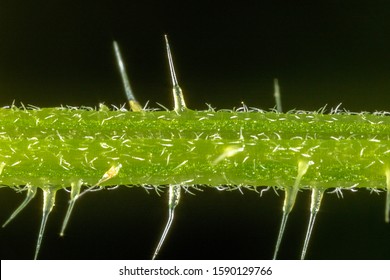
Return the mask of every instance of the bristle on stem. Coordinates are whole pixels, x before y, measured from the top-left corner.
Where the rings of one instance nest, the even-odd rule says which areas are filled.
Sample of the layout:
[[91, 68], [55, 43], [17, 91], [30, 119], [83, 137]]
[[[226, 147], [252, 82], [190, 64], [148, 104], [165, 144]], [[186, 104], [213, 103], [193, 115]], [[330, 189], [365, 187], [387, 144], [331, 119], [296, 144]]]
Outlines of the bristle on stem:
[[167, 35], [165, 35], [166, 48], [169, 65], [173, 89], [174, 105], [174, 110], [177, 112], [187, 109], [183, 93], [178, 83], [175, 71], [171, 52], [169, 44]]
[[276, 104], [276, 108], [277, 112], [282, 113], [282, 107], [281, 96], [280, 89], [278, 81], [279, 80], [275, 78], [274, 81], [274, 96]]
[[168, 220], [165, 227], [159, 242], [157, 246], [153, 255], [152, 260], [154, 260], [157, 256], [163, 244], [171, 226], [174, 218], [174, 211], [179, 202], [180, 199], [181, 187], [180, 185], [170, 185], [169, 188], [169, 200], [168, 204], [169, 210]]
[[312, 190], [311, 200], [310, 215], [307, 232], [305, 238], [304, 244], [301, 255], [301, 260], [304, 260], [307, 250], [312, 232], [316, 217], [321, 205], [321, 202], [323, 197], [324, 189], [315, 187], [313, 187]]
[[78, 182], [71, 183], [71, 191], [69, 205], [66, 215], [63, 222], [60, 234], [60, 236], [64, 236], [64, 233], [75, 204], [79, 196], [82, 184], [82, 181], [80, 180], [76, 181]]
[[385, 222], [388, 223], [390, 222], [390, 168], [387, 168], [386, 171], [386, 183], [387, 191], [386, 196], [385, 213]]
[[283, 213], [282, 220], [274, 253], [273, 259], [276, 260], [277, 256], [287, 222], [289, 213], [291, 212], [294, 206], [302, 177], [305, 175], [309, 167], [314, 162], [310, 161], [300, 160], [298, 163], [298, 170], [296, 178], [293, 187], [285, 187], [285, 195], [283, 207]]
[[43, 210], [41, 223], [37, 241], [34, 259], [35, 260], [37, 259], [40, 249], [45, 229], [49, 215], [53, 208], [55, 204], [55, 198], [57, 190], [50, 187], [49, 187], [41, 189], [43, 190]]
[[17, 216], [29, 203], [35, 196], [37, 192], [37, 188], [33, 186], [29, 185], [26, 185], [26, 192], [27, 192], [26, 196], [24, 200], [20, 205], [11, 215], [7, 220], [2, 226], [3, 228]]
[[137, 112], [143, 111], [142, 107], [138, 101], [136, 100], [132, 90], [130, 84], [123, 61], [119, 48], [119, 47], [116, 41], [114, 41], [113, 44], [116, 58], [118, 66], [121, 76], [126, 95], [131, 110]]

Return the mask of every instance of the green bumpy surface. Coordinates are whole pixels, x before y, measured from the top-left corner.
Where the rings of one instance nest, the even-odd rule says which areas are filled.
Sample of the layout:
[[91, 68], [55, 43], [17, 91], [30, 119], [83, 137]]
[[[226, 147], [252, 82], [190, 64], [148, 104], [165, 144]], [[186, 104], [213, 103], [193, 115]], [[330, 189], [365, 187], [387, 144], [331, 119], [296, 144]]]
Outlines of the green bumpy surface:
[[390, 117], [384, 115], [356, 114], [329, 114], [298, 112], [284, 114], [271, 112], [193, 111], [189, 110], [178, 113], [171, 111], [157, 111], [139, 112], [59, 108], [31, 109], [1, 108], [0, 112], [0, 184], [4, 186], [16, 186], [28, 184], [39, 187], [63, 188], [81, 179], [85, 185], [95, 186], [112, 166], [122, 166], [117, 175], [99, 185], [103, 187], [114, 185], [165, 185], [169, 184], [218, 186], [223, 185], [256, 186], [292, 186], [297, 175], [298, 162], [303, 161], [311, 164], [301, 182], [301, 186], [330, 187], [350, 187], [354, 185], [360, 187], [385, 188], [386, 172], [390, 164]]

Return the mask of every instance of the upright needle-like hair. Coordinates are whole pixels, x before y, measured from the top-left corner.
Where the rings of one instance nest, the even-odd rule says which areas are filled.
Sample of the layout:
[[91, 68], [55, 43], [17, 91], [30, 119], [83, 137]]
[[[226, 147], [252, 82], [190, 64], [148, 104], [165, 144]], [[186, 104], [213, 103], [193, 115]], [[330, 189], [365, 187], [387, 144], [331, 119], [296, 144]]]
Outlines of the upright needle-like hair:
[[119, 47], [116, 41], [114, 41], [113, 44], [117, 62], [118, 66], [121, 76], [126, 95], [127, 99], [129, 103], [130, 107], [131, 110], [134, 111], [138, 112], [143, 110], [142, 107], [138, 101], [136, 100], [132, 90], [130, 84], [123, 61], [119, 48]]
[[310, 239], [315, 221], [318, 212], [320, 208], [323, 195], [324, 191], [324, 189], [315, 187], [312, 188], [311, 202], [310, 213], [310, 217], [307, 231], [301, 255], [301, 260], [304, 260], [307, 250]]
[[173, 89], [174, 105], [174, 109], [176, 112], [181, 111], [187, 109], [182, 91], [178, 83], [174, 67], [172, 56], [170, 49], [170, 48], [167, 35], [165, 35], [166, 49], [167, 53], [171, 76]]
[[35, 196], [37, 192], [37, 188], [33, 186], [29, 185], [26, 185], [27, 191], [26, 197], [19, 207], [15, 210], [7, 220], [2, 226], [3, 228], [17, 216], [29, 203]]
[[159, 242], [155, 251], [153, 255], [152, 260], [154, 260], [157, 256], [161, 248], [168, 233], [174, 218], [174, 212], [175, 208], [178, 204], [180, 199], [181, 186], [179, 185], [170, 185], [169, 188], [169, 211], [168, 220], [165, 227]]
[[34, 260], [36, 260], [38, 256], [40, 249], [46, 225], [49, 215], [53, 208], [55, 204], [55, 200], [56, 192], [57, 190], [52, 189], [52, 187], [46, 187], [48, 188], [43, 188], [43, 210], [41, 223], [35, 251]]
[[308, 161], [304, 161], [302, 160], [298, 162], [298, 169], [297, 176], [294, 183], [293, 187], [285, 187], [285, 196], [283, 208], [283, 213], [281, 225], [278, 236], [277, 242], [275, 248], [273, 259], [276, 260], [277, 256], [280, 246], [284, 232], [288, 217], [294, 206], [302, 177], [305, 175], [309, 167], [314, 162]]
[[280, 89], [278, 81], [279, 80], [275, 78], [274, 81], [274, 96], [276, 103], [276, 108], [277, 112], [282, 113], [282, 105], [281, 98]]

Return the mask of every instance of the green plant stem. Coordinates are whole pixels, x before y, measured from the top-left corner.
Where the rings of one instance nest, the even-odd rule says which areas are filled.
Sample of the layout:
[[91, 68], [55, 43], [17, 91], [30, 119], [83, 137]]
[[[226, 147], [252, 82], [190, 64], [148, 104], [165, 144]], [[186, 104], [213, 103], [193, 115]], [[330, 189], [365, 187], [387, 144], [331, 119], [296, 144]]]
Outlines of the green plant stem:
[[[382, 115], [358, 114], [330, 114], [296, 112], [284, 114], [271, 112], [192, 111], [188, 110], [178, 113], [170, 111], [138, 112], [52, 108], [29, 110], [13, 108], [0, 110], [0, 163], [3, 167], [0, 177], [0, 184], [10, 186], [29, 185], [41, 187], [63, 188], [81, 179], [85, 185], [95, 186], [98, 182], [101, 187], [113, 185], [206, 185], [212, 187], [223, 185], [258, 186], [275, 186], [288, 187], [294, 184], [299, 160], [311, 160], [313, 164], [302, 179], [300, 186], [317, 186], [322, 188], [355, 186], [360, 187], [385, 188], [385, 173], [390, 163], [390, 118]], [[117, 175], [105, 181], [100, 179], [113, 166], [122, 165]]]

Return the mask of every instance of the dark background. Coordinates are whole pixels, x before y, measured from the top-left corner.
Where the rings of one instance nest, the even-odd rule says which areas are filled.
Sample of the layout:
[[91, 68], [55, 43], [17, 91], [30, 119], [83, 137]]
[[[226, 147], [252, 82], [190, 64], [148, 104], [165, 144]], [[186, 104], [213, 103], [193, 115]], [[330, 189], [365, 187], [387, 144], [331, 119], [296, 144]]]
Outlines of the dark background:
[[[323, 106], [334, 107], [340, 103], [351, 111], [389, 110], [389, 96], [390, 5], [384, 1], [125, 1], [8, 1], [0, 0], [0, 106], [21, 102], [38, 106], [79, 105], [97, 106], [100, 102], [119, 105], [124, 103], [125, 99], [112, 48], [112, 40], [118, 40], [135, 93], [142, 104], [149, 100], [152, 107], [158, 102], [172, 108], [170, 80], [163, 38], [168, 33], [179, 80], [190, 108], [206, 109], [206, 102], [218, 108], [240, 107], [242, 101], [249, 106], [265, 109], [273, 108], [272, 79], [280, 78], [284, 110], [294, 109], [315, 110]], [[152, 255], [167, 218], [166, 196], [159, 197], [152, 191], [149, 196], [144, 190], [120, 188], [114, 191], [104, 191], [87, 195], [77, 204], [65, 238], [60, 238], [58, 234], [67, 205], [67, 193], [61, 192], [48, 224], [40, 255], [41, 259], [149, 259]], [[261, 199], [257, 193], [222, 192], [207, 190], [194, 196], [186, 193], [177, 209], [176, 219], [160, 255], [161, 259], [268, 259], [272, 257], [281, 218], [282, 192], [278, 198], [273, 191], [266, 192]], [[314, 259], [390, 259], [390, 226], [384, 223], [384, 193], [378, 195], [362, 190], [357, 193], [345, 193], [344, 199], [338, 199], [336, 195], [325, 195], [307, 257]], [[41, 214], [41, 193], [8, 227], [0, 230], [1, 259], [28, 259], [33, 257]], [[308, 219], [309, 192], [301, 192], [288, 224], [280, 253], [282, 259], [299, 258]], [[0, 220], [4, 221], [25, 197], [5, 187], [0, 196]]]

